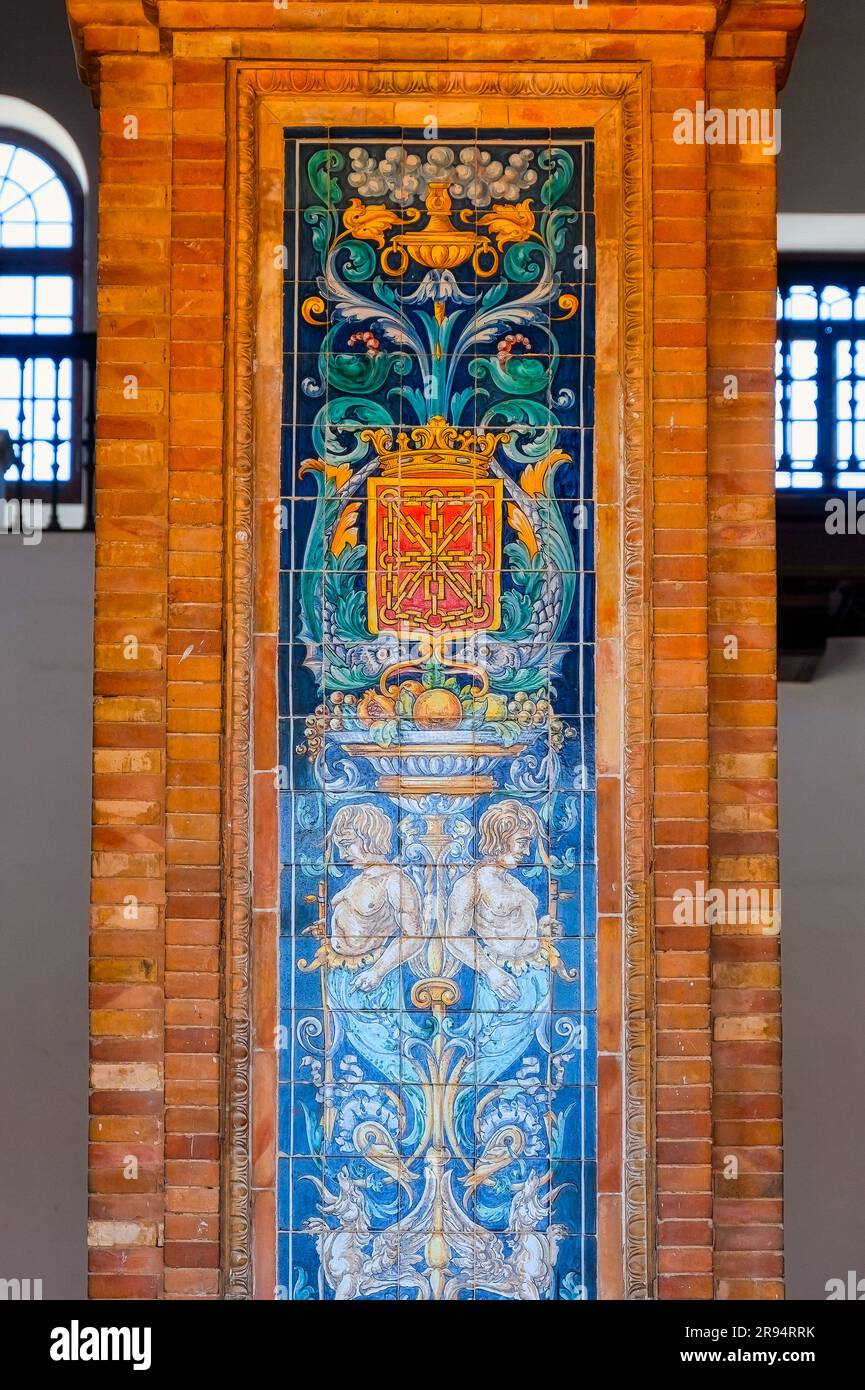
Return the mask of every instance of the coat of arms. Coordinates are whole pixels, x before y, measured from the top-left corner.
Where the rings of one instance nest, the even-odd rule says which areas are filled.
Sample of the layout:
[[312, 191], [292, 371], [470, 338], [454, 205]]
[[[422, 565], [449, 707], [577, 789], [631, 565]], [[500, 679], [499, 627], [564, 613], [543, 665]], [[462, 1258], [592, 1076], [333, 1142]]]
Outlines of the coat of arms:
[[459, 431], [439, 418], [400, 436], [394, 449], [385, 430], [369, 431], [382, 465], [382, 472], [368, 481], [369, 589], [369, 621], [372, 632], [390, 631], [406, 636], [438, 635], [454, 637], [498, 629], [501, 619], [500, 598], [503, 483], [486, 477], [494, 447], [508, 435]]

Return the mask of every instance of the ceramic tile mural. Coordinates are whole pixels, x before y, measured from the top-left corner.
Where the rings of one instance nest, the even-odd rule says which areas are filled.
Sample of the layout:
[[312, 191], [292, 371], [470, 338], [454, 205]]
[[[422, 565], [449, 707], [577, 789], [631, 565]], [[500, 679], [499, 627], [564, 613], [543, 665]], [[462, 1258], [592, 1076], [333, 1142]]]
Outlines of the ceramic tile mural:
[[293, 1299], [578, 1299], [595, 1297], [596, 1070], [592, 427], [594, 284], [591, 136], [581, 131], [439, 131], [434, 141], [396, 130], [286, 132], [287, 178], [280, 685], [281, 843], [279, 1274], [281, 1296]]

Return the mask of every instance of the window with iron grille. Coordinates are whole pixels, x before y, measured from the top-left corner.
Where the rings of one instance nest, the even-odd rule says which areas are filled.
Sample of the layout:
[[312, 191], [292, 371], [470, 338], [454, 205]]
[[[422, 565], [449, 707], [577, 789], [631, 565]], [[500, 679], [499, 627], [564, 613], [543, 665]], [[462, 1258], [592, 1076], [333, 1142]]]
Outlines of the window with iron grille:
[[60, 528], [63, 513], [73, 526], [87, 526], [92, 513], [89, 482], [92, 458], [94, 336], [82, 332], [83, 201], [78, 179], [56, 152], [35, 139], [15, 131], [0, 129], [0, 494], [7, 499], [41, 498], [48, 505], [48, 528]]
[[865, 262], [822, 264], [784, 261], [779, 268], [778, 337], [776, 356], [776, 480], [778, 489], [833, 491], [865, 487]]

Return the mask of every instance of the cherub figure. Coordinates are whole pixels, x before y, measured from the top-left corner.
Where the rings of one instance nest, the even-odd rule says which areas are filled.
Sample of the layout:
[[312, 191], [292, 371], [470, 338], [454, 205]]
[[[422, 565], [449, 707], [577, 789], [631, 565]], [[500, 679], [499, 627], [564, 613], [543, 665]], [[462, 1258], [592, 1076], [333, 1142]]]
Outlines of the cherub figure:
[[422, 906], [417, 888], [402, 870], [386, 861], [392, 851], [393, 832], [389, 818], [372, 803], [341, 806], [334, 817], [330, 832], [330, 841], [344, 860], [360, 871], [332, 899], [328, 941], [333, 951], [351, 968], [371, 956], [376, 957], [357, 975], [354, 984], [368, 994], [378, 988], [387, 975], [403, 961], [413, 958], [423, 946]]
[[486, 809], [479, 822], [479, 847], [484, 860], [456, 882], [449, 897], [446, 926], [447, 947], [453, 956], [484, 976], [494, 993], [505, 1002], [516, 1002], [520, 996], [519, 983], [503, 966], [507, 965], [518, 972], [539, 958], [543, 946], [559, 933], [559, 924], [548, 915], [538, 916], [538, 898], [510, 871], [528, 857], [532, 843], [542, 841], [543, 826], [535, 810], [514, 799], [505, 799]]

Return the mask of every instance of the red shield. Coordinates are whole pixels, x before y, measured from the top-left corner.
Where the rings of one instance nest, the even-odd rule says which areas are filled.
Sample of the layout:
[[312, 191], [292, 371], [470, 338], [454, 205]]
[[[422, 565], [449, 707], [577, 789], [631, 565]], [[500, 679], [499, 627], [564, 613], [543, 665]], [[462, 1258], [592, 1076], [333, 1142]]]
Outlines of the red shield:
[[369, 564], [368, 569], [369, 619], [372, 632], [395, 631], [403, 635], [424, 634], [460, 635], [483, 630], [494, 630], [500, 625], [500, 583], [502, 487], [500, 480], [452, 475], [431, 474], [407, 478], [372, 478], [368, 485]]

